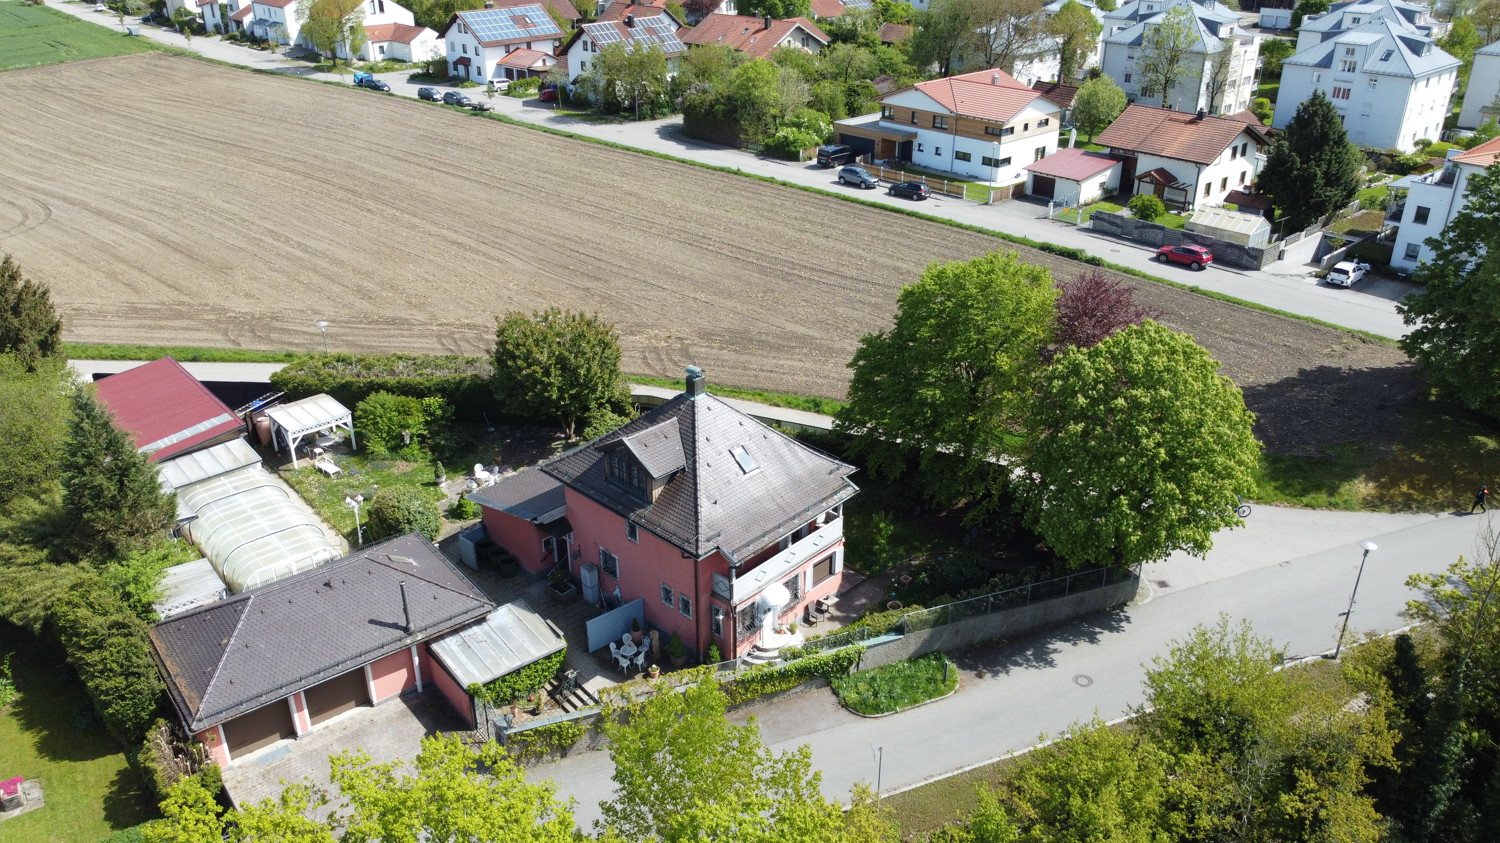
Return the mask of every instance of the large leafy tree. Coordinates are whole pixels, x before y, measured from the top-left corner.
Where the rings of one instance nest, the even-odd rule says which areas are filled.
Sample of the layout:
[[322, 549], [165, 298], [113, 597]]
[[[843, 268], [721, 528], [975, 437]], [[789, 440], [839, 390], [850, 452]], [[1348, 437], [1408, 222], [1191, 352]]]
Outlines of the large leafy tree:
[[932, 264], [919, 281], [902, 289], [893, 327], [864, 337], [849, 366], [853, 371], [847, 404], [838, 419], [838, 427], [855, 435], [854, 447], [875, 474], [894, 478], [906, 470], [909, 456], [916, 453], [924, 487], [933, 500], [945, 503], [974, 502], [973, 519], [991, 510], [1010, 472], [1000, 461], [1016, 451], [1024, 412], [1043, 350], [1050, 342], [1056, 289], [1045, 267], [1023, 263], [1015, 253], [998, 252], [962, 263]]
[[913, 65], [919, 68], [935, 67], [938, 77], [952, 76], [979, 22], [966, 0], [932, 0], [928, 8], [918, 11], [915, 17], [917, 27], [906, 43]]
[[1288, 233], [1305, 229], [1323, 216], [1351, 202], [1358, 189], [1362, 159], [1358, 150], [1348, 139], [1339, 114], [1323, 91], [1318, 91], [1298, 105], [1294, 117], [1276, 137], [1268, 153], [1267, 162], [1258, 179], [1260, 189], [1284, 216], [1285, 229]]
[[736, 6], [738, 14], [746, 16], [763, 17], [768, 15], [774, 19], [782, 20], [795, 17], [811, 17], [810, 0], [741, 0]]
[[1259, 56], [1264, 60], [1262, 70], [1265, 75], [1271, 77], [1279, 77], [1282, 69], [1282, 62], [1295, 52], [1295, 43], [1287, 38], [1266, 38], [1261, 44], [1259, 50]]
[[1409, 330], [1400, 342], [1404, 351], [1420, 365], [1431, 382], [1470, 408], [1500, 418], [1500, 358], [1494, 353], [1500, 338], [1500, 167], [1492, 166], [1466, 180], [1467, 202], [1436, 237], [1425, 241], [1434, 258], [1418, 266], [1415, 276], [1426, 292], [1402, 300], [1396, 306]]
[[1109, 277], [1099, 270], [1091, 268], [1071, 280], [1058, 282], [1061, 293], [1055, 304], [1054, 343], [1045, 355], [1049, 359], [1065, 348], [1090, 348], [1123, 329], [1160, 315], [1156, 309], [1137, 303], [1134, 298], [1135, 288]]
[[666, 57], [659, 47], [640, 48], [621, 42], [606, 44], [579, 82], [580, 88], [591, 101], [598, 101], [606, 111], [633, 114], [636, 119], [657, 116], [667, 110], [668, 72]]
[[[1093, 843], [1165, 843], [1167, 839], [1160, 828], [1167, 780], [1166, 759], [1160, 750], [1134, 735], [1110, 727], [1097, 719], [1072, 729], [1068, 738], [1030, 753], [1010, 780], [1005, 801], [1009, 815], [1026, 833], [1021, 839], [1029, 841], [1089, 841]], [[990, 811], [1000, 806], [991, 802]]]
[[619, 337], [614, 328], [597, 316], [551, 308], [528, 316], [514, 311], [498, 319], [495, 350], [494, 389], [500, 402], [518, 413], [560, 421], [566, 434], [571, 438], [578, 422], [618, 398], [622, 384]]
[[19, 496], [32, 494], [55, 482], [58, 462], [67, 430], [70, 410], [69, 393], [72, 373], [61, 357], [40, 361], [30, 368], [13, 354], [0, 354], [0, 505], [8, 504]]
[[1137, 65], [1143, 97], [1159, 95], [1161, 108], [1172, 107], [1174, 89], [1193, 70], [1194, 56], [1191, 49], [1198, 43], [1192, 14], [1185, 6], [1177, 5], [1168, 10], [1161, 20], [1148, 26], [1142, 40], [1140, 57]]
[[1124, 111], [1128, 104], [1128, 96], [1110, 77], [1102, 76], [1083, 83], [1075, 96], [1073, 111], [1073, 121], [1086, 132], [1091, 143], [1097, 134], [1105, 129]]
[[821, 775], [812, 768], [810, 750], [805, 746], [779, 755], [765, 748], [755, 722], [737, 726], [725, 719], [727, 700], [717, 681], [705, 675], [679, 692], [664, 686], [623, 712], [609, 712], [600, 725], [610, 741], [616, 791], [613, 799], [601, 805], [600, 830], [624, 839], [662, 843], [816, 841], [820, 843], [895, 843], [895, 830], [871, 803], [868, 792], [857, 792], [848, 819], [837, 802], [824, 801], [819, 791]]
[[1076, 0], [1069, 0], [1050, 19], [1047, 26], [1048, 33], [1060, 42], [1060, 79], [1065, 82], [1074, 79], [1083, 71], [1086, 62], [1102, 32], [1102, 25], [1091, 11]]
[[964, 53], [969, 70], [998, 68], [1010, 73], [1019, 65], [1040, 57], [1057, 46], [1049, 34], [1049, 22], [1042, 0], [966, 0], [976, 26], [971, 30]]
[[156, 468], [147, 455], [137, 451], [130, 435], [116, 428], [108, 410], [88, 387], [74, 390], [73, 415], [58, 470], [63, 489], [63, 509], [76, 526], [74, 554], [101, 564], [122, 558], [156, 540], [172, 522], [176, 513], [174, 496], [161, 492]]
[[61, 335], [62, 325], [52, 304], [48, 287], [25, 278], [19, 267], [7, 253], [0, 261], [0, 354], [10, 354], [28, 369], [34, 369], [42, 359], [58, 355], [61, 349]]
[[335, 66], [338, 61], [338, 52], [342, 47], [352, 57], [364, 47], [367, 38], [363, 24], [364, 16], [364, 0], [298, 0], [295, 13], [301, 24], [299, 31], [319, 52], [330, 55]]
[[1024, 461], [1030, 481], [1019, 486], [1029, 523], [1053, 549], [1075, 566], [1099, 564], [1127, 567], [1160, 559], [1179, 549], [1202, 555], [1212, 546], [1212, 535], [1217, 529], [1241, 523], [1234, 512], [1235, 495], [1250, 491], [1260, 448], [1252, 432], [1253, 419], [1237, 386], [1218, 372], [1219, 364], [1189, 337], [1149, 321], [1120, 331], [1092, 348], [1066, 352], [1044, 372], [1028, 418], [1029, 449]]

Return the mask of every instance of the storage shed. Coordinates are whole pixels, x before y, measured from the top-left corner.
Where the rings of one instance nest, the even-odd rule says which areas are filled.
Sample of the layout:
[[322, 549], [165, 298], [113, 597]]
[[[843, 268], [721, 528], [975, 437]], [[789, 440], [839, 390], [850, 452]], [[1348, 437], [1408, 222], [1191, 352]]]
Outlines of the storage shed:
[[1023, 168], [1027, 174], [1026, 191], [1028, 195], [1061, 202], [1070, 207], [1085, 205], [1118, 191], [1121, 172], [1121, 160], [1113, 156], [1075, 148], [1064, 148]]
[[1247, 246], [1265, 246], [1270, 242], [1271, 228], [1270, 222], [1261, 216], [1220, 207], [1199, 207], [1184, 227], [1188, 231]]

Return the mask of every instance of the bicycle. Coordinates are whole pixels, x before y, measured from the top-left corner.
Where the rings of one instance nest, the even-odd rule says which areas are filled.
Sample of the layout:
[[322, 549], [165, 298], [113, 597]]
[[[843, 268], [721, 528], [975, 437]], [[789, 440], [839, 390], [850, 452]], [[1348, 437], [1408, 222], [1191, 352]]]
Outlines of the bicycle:
[[1237, 504], [1234, 509], [1235, 514], [1241, 518], [1248, 518], [1252, 510], [1250, 505], [1244, 502], [1242, 497], [1236, 495], [1237, 500]]

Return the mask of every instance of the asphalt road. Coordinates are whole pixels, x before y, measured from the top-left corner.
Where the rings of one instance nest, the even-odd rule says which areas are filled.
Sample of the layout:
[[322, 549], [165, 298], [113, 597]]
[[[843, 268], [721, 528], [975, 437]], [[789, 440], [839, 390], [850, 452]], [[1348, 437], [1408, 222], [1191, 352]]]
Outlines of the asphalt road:
[[[1395, 302], [1415, 289], [1414, 285], [1391, 279], [1369, 279], [1350, 289], [1325, 286], [1311, 275], [1312, 268], [1301, 264], [1276, 264], [1264, 271], [1252, 272], [1214, 267], [1198, 273], [1179, 266], [1161, 266], [1152, 260], [1154, 249], [1047, 219], [1047, 206], [1017, 200], [992, 206], [943, 197], [919, 202], [886, 196], [884, 190], [859, 190], [837, 184], [834, 171], [802, 163], [761, 158], [744, 151], [697, 142], [680, 135], [681, 117], [634, 123], [598, 122], [557, 115], [552, 104], [497, 95], [489, 99], [482, 88], [469, 88], [464, 92], [509, 117], [619, 144], [834, 192], [851, 194], [876, 203], [919, 210], [932, 215], [1042, 241], [1081, 248], [1117, 263], [1186, 285], [1204, 288], [1273, 308], [1386, 337], [1402, 337], [1407, 330], [1395, 310]], [[352, 74], [315, 73], [310, 63], [256, 50], [209, 36], [195, 37], [189, 43], [173, 30], [142, 26], [143, 37], [191, 50], [221, 62], [352, 85]], [[99, 25], [119, 28], [112, 14], [94, 12], [91, 3], [61, 2], [54, 7]], [[391, 85], [393, 95], [415, 98], [419, 84], [407, 83], [407, 70], [378, 76]], [[380, 93], [355, 88], [349, 95], [376, 96]]]
[[[1282, 644], [1289, 659], [1332, 650], [1362, 556], [1357, 542], [1369, 538], [1380, 545], [1368, 558], [1352, 619], [1351, 631], [1385, 631], [1405, 625], [1401, 610], [1411, 595], [1403, 583], [1411, 573], [1440, 571], [1460, 556], [1475, 553], [1477, 533], [1490, 524], [1486, 516], [1335, 513], [1256, 507], [1245, 528], [1220, 535], [1216, 546], [1203, 561], [1180, 555], [1148, 568], [1141, 597], [1122, 611], [1092, 615], [1054, 629], [958, 655], [964, 682], [959, 694], [919, 709], [880, 719], [862, 719], [839, 709], [828, 691], [815, 691], [746, 710], [758, 718], [766, 742], [777, 751], [809, 745], [827, 797], [844, 797], [855, 781], [877, 782], [885, 795], [1000, 758], [1094, 716], [1113, 720], [1141, 702], [1144, 666], [1199, 624], [1215, 623], [1220, 613], [1250, 620], [1257, 633]], [[605, 752], [580, 752], [558, 762], [530, 769], [532, 780], [553, 779], [562, 795], [577, 799], [577, 818], [586, 829], [598, 815], [597, 804], [612, 795], [611, 766]], [[883, 770], [876, 764], [883, 746]]]

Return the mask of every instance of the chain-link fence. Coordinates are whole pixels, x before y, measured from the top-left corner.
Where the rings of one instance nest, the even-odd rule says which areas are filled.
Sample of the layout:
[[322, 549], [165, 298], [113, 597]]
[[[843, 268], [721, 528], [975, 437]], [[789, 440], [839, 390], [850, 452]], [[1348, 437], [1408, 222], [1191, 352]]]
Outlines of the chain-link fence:
[[1107, 586], [1137, 576], [1132, 569], [1096, 568], [1045, 581], [1030, 584], [935, 607], [907, 612], [893, 628], [908, 633], [925, 630], [1000, 611], [1029, 605], [1035, 602], [1052, 599]]

